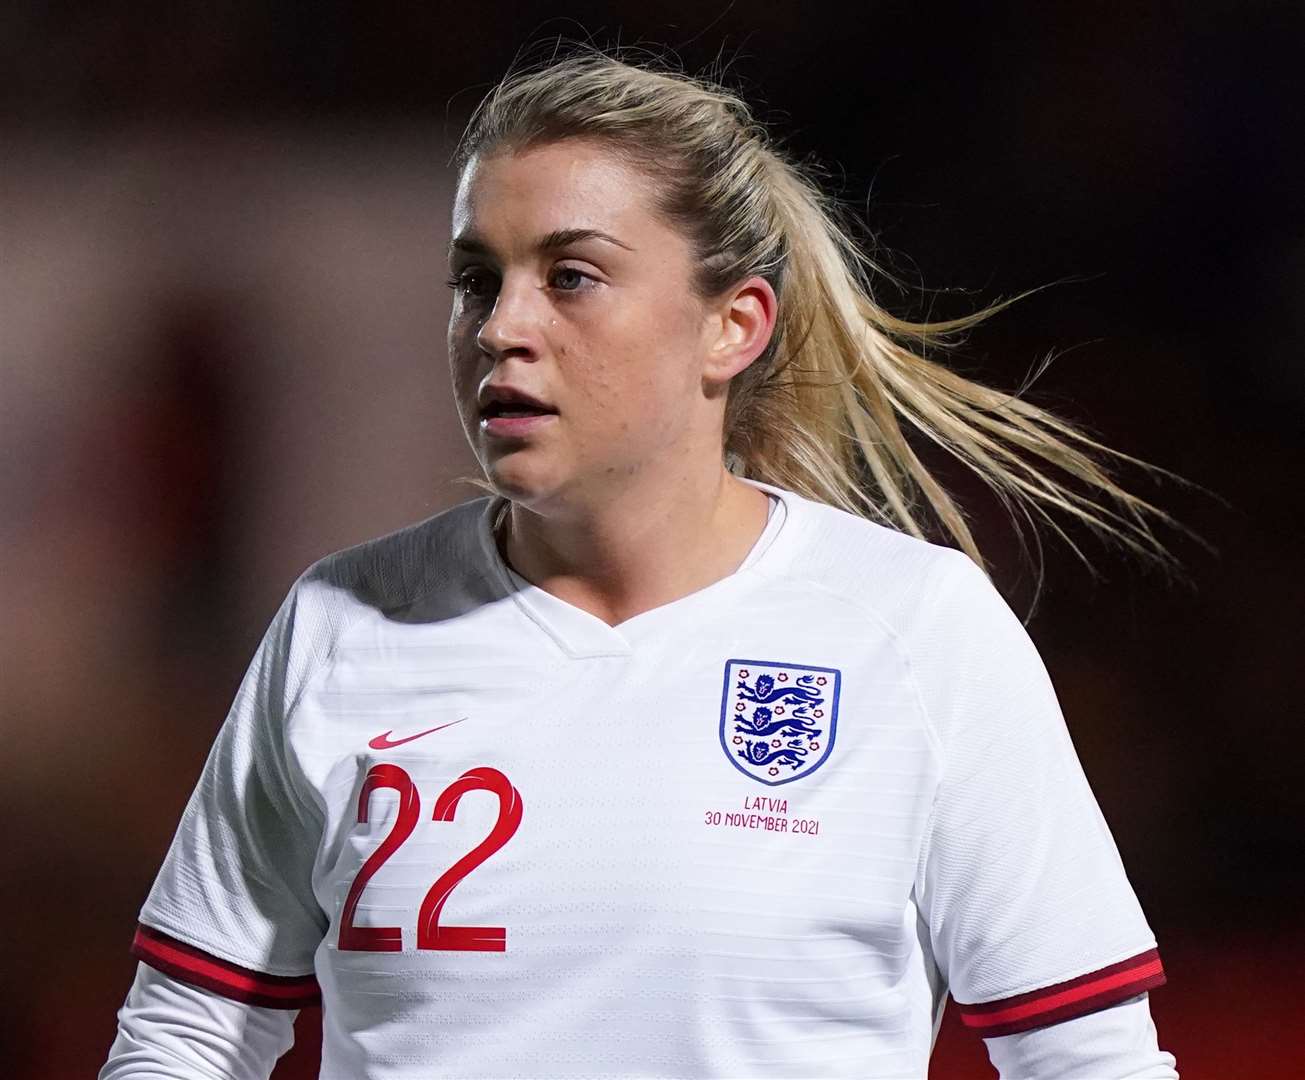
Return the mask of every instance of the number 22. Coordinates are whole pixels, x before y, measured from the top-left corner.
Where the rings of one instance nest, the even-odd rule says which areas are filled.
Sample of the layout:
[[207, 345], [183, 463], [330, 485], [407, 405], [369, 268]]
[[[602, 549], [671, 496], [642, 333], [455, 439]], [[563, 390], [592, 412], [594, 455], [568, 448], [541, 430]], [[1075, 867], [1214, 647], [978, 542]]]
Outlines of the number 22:
[[[506, 951], [506, 930], [502, 927], [440, 926], [439, 917], [443, 905], [458, 883], [510, 839], [520, 824], [523, 804], [519, 793], [503, 773], [491, 767], [483, 766], [467, 770], [439, 793], [431, 820], [452, 821], [461, 796], [473, 790], [485, 790], [499, 796], [499, 814], [488, 836], [444, 872], [429, 889], [420, 906], [417, 922], [417, 949], [472, 951]], [[399, 810], [388, 835], [364, 862], [351, 885], [342, 910], [338, 944], [340, 950], [375, 951], [401, 951], [402, 929], [396, 926], [356, 927], [353, 921], [359, 899], [368, 881], [411, 833], [420, 819], [420, 798], [410, 775], [398, 765], [383, 763], [373, 765], [364, 780], [358, 803], [358, 823], [367, 823], [370, 797], [377, 788], [394, 789], [399, 795]]]

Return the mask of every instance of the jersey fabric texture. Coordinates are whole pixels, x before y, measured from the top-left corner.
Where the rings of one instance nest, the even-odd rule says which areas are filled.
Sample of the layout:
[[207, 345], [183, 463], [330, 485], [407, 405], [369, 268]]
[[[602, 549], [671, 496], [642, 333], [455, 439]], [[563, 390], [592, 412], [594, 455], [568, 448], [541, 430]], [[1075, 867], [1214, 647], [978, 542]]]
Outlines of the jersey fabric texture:
[[969, 557], [759, 481], [745, 480], [771, 496], [772, 516], [742, 566], [721, 581], [613, 626], [527, 582], [503, 562], [490, 526], [503, 500], [484, 496], [317, 562], [296, 580], [255, 653], [141, 913], [132, 953], [162, 973], [244, 1003], [285, 1010], [323, 1002], [322, 1077], [538, 1076], [924, 1076], [948, 992], [968, 1026], [995, 1040], [1115, 1006], [1165, 982], [1156, 944], [1075, 752], [1047, 672], [1026, 630]]

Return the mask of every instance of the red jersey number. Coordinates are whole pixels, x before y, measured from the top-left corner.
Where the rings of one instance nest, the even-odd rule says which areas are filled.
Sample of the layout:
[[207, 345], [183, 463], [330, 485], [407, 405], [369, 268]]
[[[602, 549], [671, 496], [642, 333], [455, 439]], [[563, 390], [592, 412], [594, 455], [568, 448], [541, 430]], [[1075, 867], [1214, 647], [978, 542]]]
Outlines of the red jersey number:
[[[505, 951], [507, 931], [502, 927], [440, 926], [439, 915], [449, 894], [464, 877], [507, 843], [520, 824], [523, 804], [519, 793], [503, 773], [491, 767], [483, 766], [468, 770], [439, 793], [431, 819], [437, 821], [452, 821], [460, 799], [470, 791], [485, 790], [496, 794], [499, 801], [499, 814], [488, 836], [444, 872], [429, 889], [420, 906], [417, 923], [417, 949], [473, 951]], [[353, 921], [360, 896], [368, 881], [412, 832], [420, 817], [420, 798], [411, 777], [397, 765], [384, 763], [371, 766], [361, 789], [358, 808], [358, 823], [367, 823], [370, 794], [378, 788], [389, 788], [399, 793], [399, 809], [389, 833], [360, 868], [348, 892], [341, 916], [338, 944], [340, 950], [375, 951], [401, 951], [403, 934], [400, 927], [358, 927]]]

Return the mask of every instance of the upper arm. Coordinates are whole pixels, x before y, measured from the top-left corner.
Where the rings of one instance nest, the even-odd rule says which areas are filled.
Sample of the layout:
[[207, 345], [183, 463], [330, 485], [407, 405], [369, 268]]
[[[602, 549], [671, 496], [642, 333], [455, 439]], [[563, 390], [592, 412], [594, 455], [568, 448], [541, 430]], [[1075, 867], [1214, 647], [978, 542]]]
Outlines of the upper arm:
[[306, 668], [296, 636], [297, 592], [292, 589], [260, 642], [211, 749], [141, 913], [131, 953], [161, 971], [249, 1004], [295, 1009], [318, 998], [313, 957], [329, 923], [313, 893], [313, 870], [320, 839], [320, 823], [314, 807], [298, 796], [287, 749], [286, 723]]
[[1047, 671], [1026, 631], [986, 576], [968, 557], [958, 554], [942, 579], [919, 647], [917, 671], [925, 707], [941, 746], [942, 770], [917, 869], [917, 892], [930, 932], [934, 954], [967, 1026], [993, 1040], [1093, 1013], [1132, 998], [1166, 981], [1154, 939], [1075, 751]]

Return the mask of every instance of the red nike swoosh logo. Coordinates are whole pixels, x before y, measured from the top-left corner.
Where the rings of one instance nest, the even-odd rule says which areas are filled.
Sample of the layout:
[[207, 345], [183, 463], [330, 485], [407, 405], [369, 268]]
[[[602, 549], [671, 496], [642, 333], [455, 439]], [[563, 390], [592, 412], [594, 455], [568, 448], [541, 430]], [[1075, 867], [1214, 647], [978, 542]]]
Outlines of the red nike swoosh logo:
[[371, 748], [380, 750], [396, 747], [458, 723], [468, 718], [464, 717], [410, 736], [394, 740], [389, 738], [393, 731], [388, 731], [371, 739], [368, 744]]

